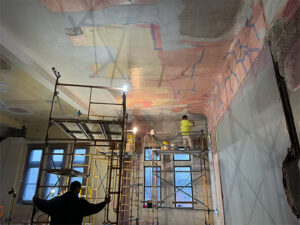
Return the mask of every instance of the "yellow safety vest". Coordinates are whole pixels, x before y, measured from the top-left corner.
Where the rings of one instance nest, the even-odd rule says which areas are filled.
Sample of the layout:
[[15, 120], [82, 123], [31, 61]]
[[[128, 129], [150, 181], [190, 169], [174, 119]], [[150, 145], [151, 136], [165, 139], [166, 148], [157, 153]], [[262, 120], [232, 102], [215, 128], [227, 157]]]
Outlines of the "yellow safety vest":
[[194, 125], [191, 121], [187, 120], [182, 120], [181, 123], [181, 134], [184, 135], [189, 135], [193, 134], [191, 133], [192, 129], [191, 129], [193, 126]]

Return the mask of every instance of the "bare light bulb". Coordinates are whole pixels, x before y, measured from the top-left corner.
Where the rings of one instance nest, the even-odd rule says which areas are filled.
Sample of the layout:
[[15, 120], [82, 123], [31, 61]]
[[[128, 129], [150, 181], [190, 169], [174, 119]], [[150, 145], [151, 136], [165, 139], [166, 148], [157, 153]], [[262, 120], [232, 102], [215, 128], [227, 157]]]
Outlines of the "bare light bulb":
[[138, 127], [134, 127], [133, 129], [133, 133], [136, 134], [138, 129], [136, 128]]
[[124, 85], [122, 89], [122, 91], [126, 93], [128, 90], [128, 89], [127, 85]]

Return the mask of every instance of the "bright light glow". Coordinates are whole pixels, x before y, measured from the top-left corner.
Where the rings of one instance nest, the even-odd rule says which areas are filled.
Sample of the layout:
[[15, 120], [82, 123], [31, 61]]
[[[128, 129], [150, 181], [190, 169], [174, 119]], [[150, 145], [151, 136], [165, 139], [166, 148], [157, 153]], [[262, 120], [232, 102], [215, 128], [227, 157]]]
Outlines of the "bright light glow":
[[128, 90], [128, 89], [127, 85], [124, 85], [122, 89], [122, 91], [126, 93]]
[[152, 129], [151, 128], [150, 133], [153, 137], [155, 134], [155, 133], [154, 129]]
[[51, 190], [52, 195], [53, 194], [55, 193], [55, 189], [53, 187]]
[[133, 133], [136, 134], [138, 129], [136, 128], [138, 127], [134, 127], [133, 129]]

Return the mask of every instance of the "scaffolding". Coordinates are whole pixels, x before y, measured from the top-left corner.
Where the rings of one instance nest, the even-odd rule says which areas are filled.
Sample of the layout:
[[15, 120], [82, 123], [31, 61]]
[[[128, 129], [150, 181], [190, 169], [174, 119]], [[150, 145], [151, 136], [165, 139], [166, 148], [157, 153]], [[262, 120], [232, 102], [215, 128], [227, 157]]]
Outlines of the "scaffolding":
[[135, 224], [139, 224], [139, 179], [140, 179], [139, 175], [139, 171], [140, 165], [136, 145], [136, 135], [135, 134], [131, 135], [128, 135], [128, 141], [126, 149], [126, 153], [130, 153], [125, 157], [124, 166], [122, 180], [121, 206], [121, 215], [120, 220], [121, 218], [120, 224], [129, 225], [133, 224], [135, 221]]
[[[106, 196], [111, 196], [111, 203], [106, 205], [105, 212], [105, 223], [112, 224], [123, 224], [121, 220], [124, 215], [124, 202], [129, 202], [131, 207], [129, 216], [131, 219], [133, 206], [132, 201], [134, 192], [130, 191], [130, 198], [126, 199], [126, 179], [130, 178], [130, 185], [134, 185], [134, 173], [126, 170], [131, 169], [136, 163], [136, 156], [134, 146], [131, 151], [126, 151], [127, 131], [126, 94], [124, 91], [120, 103], [112, 103], [95, 101], [93, 92], [100, 89], [105, 90], [111, 90], [112, 88], [97, 86], [59, 83], [60, 74], [53, 68], [56, 79], [51, 105], [43, 152], [41, 161], [35, 194], [42, 198], [48, 198], [50, 194], [55, 192], [60, 193], [67, 191], [72, 180], [79, 180], [83, 183], [80, 195], [87, 200], [92, 203], [98, 202]], [[86, 114], [77, 113], [77, 118], [61, 117], [54, 115], [54, 110], [56, 99], [62, 111], [59, 99], [59, 95], [58, 88], [81, 88], [89, 91], [88, 109]], [[119, 107], [119, 114], [115, 116], [98, 115], [93, 108], [95, 105]], [[54, 152], [51, 146], [54, 143], [61, 143], [64, 142], [69, 146], [67, 151], [59, 152]], [[34, 206], [31, 219], [31, 224], [36, 224], [41, 223], [48, 224], [50, 220], [40, 222], [36, 215], [37, 210]], [[47, 178], [51, 174], [57, 178], [55, 183], [47, 183]], [[93, 216], [85, 218], [85, 222], [94, 223]], [[59, 130], [64, 133], [65, 137], [56, 134]], [[85, 149], [85, 151], [79, 152], [75, 149]], [[64, 159], [58, 164], [57, 159]]]
[[[176, 205], [179, 204], [200, 204], [202, 207], [192, 210], [198, 210], [204, 213], [204, 217], [205, 225], [211, 225], [211, 216], [210, 212], [212, 212], [215, 210], [210, 209], [209, 194], [209, 170], [207, 140], [205, 135], [201, 132], [196, 134], [194, 131], [194, 136], [197, 136], [199, 150], [181, 150], [177, 147], [172, 145], [166, 144], [155, 135], [148, 135], [144, 137], [144, 146], [151, 146], [152, 150], [152, 162], [151, 160], [152, 170], [152, 224], [159, 225], [159, 209], [162, 208], [172, 209], [176, 209], [176, 207], [166, 205], [167, 199], [174, 195], [178, 191], [183, 193], [191, 198], [191, 201], [181, 201], [179, 202], [175, 199], [172, 203]], [[185, 187], [189, 187], [193, 185], [196, 181], [201, 179], [202, 193], [202, 198], [201, 200], [197, 198], [192, 194], [183, 191], [184, 187], [175, 188], [175, 179], [173, 179], [173, 182], [168, 181], [165, 174], [174, 174], [176, 169], [161, 170], [153, 169], [159, 166], [156, 160], [157, 155], [164, 156], [169, 155], [173, 155], [175, 154], [177, 155], [182, 154], [187, 154], [191, 157], [198, 158], [200, 165], [199, 169], [193, 170], [191, 169], [189, 172], [197, 177], [191, 180]], [[174, 192], [163, 198], [158, 199], [158, 183], [162, 182], [166, 185], [174, 187]], [[167, 161], [161, 159], [161, 162], [166, 163]], [[181, 172], [187, 172], [185, 171], [176, 171], [176, 173]], [[171, 167], [174, 168], [174, 165]]]

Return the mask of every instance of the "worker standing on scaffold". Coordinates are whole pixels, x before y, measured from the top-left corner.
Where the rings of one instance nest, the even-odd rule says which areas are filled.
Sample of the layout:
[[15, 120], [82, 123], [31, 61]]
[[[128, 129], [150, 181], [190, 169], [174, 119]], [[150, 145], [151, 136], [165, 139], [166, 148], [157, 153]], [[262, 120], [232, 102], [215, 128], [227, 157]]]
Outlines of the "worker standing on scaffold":
[[187, 142], [189, 145], [189, 149], [192, 150], [194, 149], [193, 142], [191, 138], [192, 132], [192, 127], [194, 126], [194, 122], [188, 120], [188, 116], [187, 115], [183, 115], [181, 122], [181, 132], [183, 139], [183, 141], [184, 149], [187, 150]]

